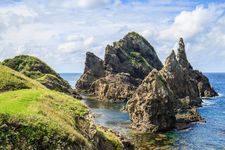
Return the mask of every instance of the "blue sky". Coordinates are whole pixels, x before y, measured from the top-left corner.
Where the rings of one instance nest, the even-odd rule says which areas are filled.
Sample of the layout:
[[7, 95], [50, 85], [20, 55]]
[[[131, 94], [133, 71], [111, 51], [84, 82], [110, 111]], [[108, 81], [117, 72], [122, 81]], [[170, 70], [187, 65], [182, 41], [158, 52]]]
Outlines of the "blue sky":
[[9, 0], [1, 0], [0, 3], [0, 61], [21, 54], [27, 54], [36, 56], [47, 62], [48, 64], [59, 72], [83, 72], [86, 51], [91, 51], [103, 59], [104, 55], [104, 49], [106, 45], [120, 39], [127, 33], [131, 31], [136, 31], [145, 37], [155, 49], [160, 58], [163, 62], [172, 50], [177, 48], [177, 42], [179, 37], [183, 37], [185, 41], [187, 54], [190, 61], [195, 68], [205, 72], [225, 72], [225, 1], [219, 0], [145, 0], [71, 0]]

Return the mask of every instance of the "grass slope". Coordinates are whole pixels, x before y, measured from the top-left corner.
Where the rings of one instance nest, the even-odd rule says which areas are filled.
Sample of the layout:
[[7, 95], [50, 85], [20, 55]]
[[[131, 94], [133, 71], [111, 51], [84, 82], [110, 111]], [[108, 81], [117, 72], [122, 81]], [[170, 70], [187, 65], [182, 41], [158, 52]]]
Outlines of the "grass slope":
[[86, 118], [89, 114], [88, 108], [79, 101], [68, 95], [58, 92], [49, 90], [35, 80], [31, 79], [20, 73], [0, 64], [0, 149], [83, 149], [93, 149], [93, 141], [86, 139], [87, 136], [81, 133], [83, 129], [86, 134], [94, 134], [88, 131], [101, 133], [99, 135], [107, 141], [108, 145], [112, 145], [116, 149], [121, 149], [122, 145], [119, 141], [118, 137], [112, 133], [110, 133], [100, 129], [96, 130], [94, 125], [90, 126], [92, 123], [90, 118]]
[[24, 90], [11, 91], [0, 94], [0, 132], [0, 148], [8, 148], [13, 149], [17, 147], [21, 148], [25, 148], [32, 147], [32, 150], [36, 148], [41, 149], [72, 148], [76, 148], [89, 147], [90, 143], [85, 138], [79, 131], [76, 127], [76, 118], [83, 117], [88, 113], [88, 108], [77, 100], [75, 100], [71, 97], [63, 94], [45, 89], [46, 90], [26, 89], [22, 89]]
[[20, 55], [11, 59], [7, 59], [2, 62], [3, 65], [7, 66], [12, 69], [21, 73], [29, 77], [38, 81], [49, 89], [54, 90], [61, 92], [70, 93], [70, 91], [69, 91], [71, 88], [68, 82], [66, 81], [55, 72], [52, 68], [42, 61], [36, 57], [32, 56], [24, 55]]
[[22, 74], [7, 67], [0, 64], [0, 92], [8, 91], [9, 90], [26, 89], [45, 89], [45, 87], [39, 83], [27, 77]]

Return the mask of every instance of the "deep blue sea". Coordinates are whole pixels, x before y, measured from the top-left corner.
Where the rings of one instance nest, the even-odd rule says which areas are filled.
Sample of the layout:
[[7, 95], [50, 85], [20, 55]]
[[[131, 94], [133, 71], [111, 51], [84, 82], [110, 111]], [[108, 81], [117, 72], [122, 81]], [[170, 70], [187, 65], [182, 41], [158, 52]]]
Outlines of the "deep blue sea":
[[[145, 149], [162, 148], [167, 149], [171, 148], [173, 149], [202, 150], [221, 149], [225, 150], [225, 73], [204, 73], [208, 77], [215, 90], [221, 95], [214, 98], [210, 98], [204, 99], [203, 107], [200, 107], [198, 110], [203, 118], [205, 119], [206, 123], [193, 123], [189, 129], [178, 131], [173, 131], [156, 135], [144, 134], [140, 135], [129, 133], [129, 135], [135, 142], [139, 147]], [[130, 122], [128, 114], [124, 112], [120, 112], [120, 108], [124, 105], [123, 103], [119, 104], [105, 103], [99, 102], [95, 100], [86, 98], [83, 102], [88, 105], [95, 116], [96, 123], [108, 127], [125, 134], [129, 131], [128, 127]], [[70, 74], [59, 74], [70, 83], [73, 88], [75, 83], [79, 78], [81, 74], [68, 73]]]

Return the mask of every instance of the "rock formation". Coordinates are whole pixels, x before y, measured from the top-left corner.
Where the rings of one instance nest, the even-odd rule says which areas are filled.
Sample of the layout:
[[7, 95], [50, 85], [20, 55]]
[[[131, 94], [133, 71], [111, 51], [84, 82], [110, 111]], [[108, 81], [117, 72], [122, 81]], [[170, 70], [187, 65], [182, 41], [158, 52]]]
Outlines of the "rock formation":
[[104, 62], [106, 67], [106, 70], [111, 73], [118, 73], [123, 72], [128, 73], [132, 76], [136, 78], [139, 78], [144, 79], [144, 78], [154, 67], [158, 70], [160, 70], [163, 66], [156, 53], [154, 49], [149, 43], [148, 41], [138, 34], [134, 32], [130, 32], [132, 33], [129, 33], [122, 39], [117, 42], [114, 42], [112, 46], [108, 45], [106, 48], [105, 53], [105, 58]]
[[48, 88], [52, 90], [56, 90], [57, 91], [62, 92], [73, 95], [76, 98], [80, 98], [79, 94], [76, 93], [71, 87], [68, 82], [64, 80], [64, 79], [45, 63], [39, 59], [35, 57], [26, 55], [22, 55], [18, 56], [15, 56], [17, 57], [11, 59], [7, 59], [2, 62], [2, 64], [11, 68], [16, 71], [20, 72], [29, 77], [36, 80]]
[[180, 38], [178, 51], [177, 55], [177, 59], [180, 64], [184, 70], [185, 68], [189, 74], [189, 75], [195, 83], [196, 84], [198, 88], [200, 98], [201, 97], [209, 97], [218, 96], [218, 95], [214, 89], [211, 86], [209, 82], [208, 78], [199, 71], [197, 70], [193, 70], [193, 68], [188, 61], [186, 55], [185, 49], [185, 45], [182, 38]]
[[88, 91], [93, 82], [100, 78], [105, 76], [104, 62], [100, 58], [96, 56], [92, 53], [91, 52], [87, 52], [86, 55], [85, 67], [83, 75], [80, 78], [77, 82], [76, 84], [76, 88], [82, 91]]
[[112, 46], [108, 45], [105, 50], [105, 56], [104, 61], [99, 58], [92, 53], [88, 52], [86, 56], [85, 69], [83, 74], [76, 84], [76, 89], [80, 91], [84, 91], [90, 94], [94, 95], [100, 100], [114, 100], [112, 101], [128, 100], [137, 87], [147, 74], [154, 68], [158, 70], [162, 68], [162, 64], [157, 55], [153, 47], [141, 36], [134, 32], [129, 33], [122, 39], [117, 42], [114, 42]]
[[140, 82], [140, 80], [136, 80], [136, 79], [130, 76], [130, 74], [126, 73], [118, 73], [116, 74], [110, 74], [105, 77], [99, 79], [93, 82], [90, 88], [90, 92], [94, 94], [99, 100], [104, 100], [106, 99], [110, 101], [117, 101], [122, 102], [120, 101], [125, 101], [131, 97], [133, 93], [133, 92], [139, 84]]
[[138, 87], [131, 100], [129, 100], [127, 105], [128, 107], [128, 112], [129, 112], [132, 123], [132, 127], [140, 131], [145, 132], [154, 132], [158, 131], [169, 130], [175, 126], [175, 122], [174, 103], [174, 98], [173, 93], [167, 85], [167, 84], [159, 72], [155, 69], [154, 68], [149, 74], [142, 82], [140, 86]]
[[206, 96], [216, 96], [217, 94], [214, 90], [210, 85], [209, 80], [203, 74], [196, 70], [195, 71], [189, 62], [188, 62], [185, 50], [185, 46], [182, 37], [179, 42], [179, 46], [177, 56], [176, 56], [174, 50], [166, 60], [163, 68], [158, 72], [155, 70], [151, 71], [149, 75], [144, 79], [137, 89], [132, 97], [128, 102], [127, 107], [132, 123], [132, 127], [133, 127], [141, 131], [154, 132], [164, 130], [172, 129], [175, 124], [178, 129], [186, 128], [190, 122], [203, 120], [202, 119], [195, 108], [201, 106], [202, 101], [199, 97]]

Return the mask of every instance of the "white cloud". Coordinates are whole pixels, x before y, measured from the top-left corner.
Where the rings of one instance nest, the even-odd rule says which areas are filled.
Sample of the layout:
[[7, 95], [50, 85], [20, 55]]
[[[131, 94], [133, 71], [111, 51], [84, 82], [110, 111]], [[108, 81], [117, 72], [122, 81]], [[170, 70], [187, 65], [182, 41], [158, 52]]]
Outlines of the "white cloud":
[[185, 39], [189, 39], [195, 36], [201, 32], [203, 32], [208, 29], [209, 25], [211, 28], [211, 25], [214, 21], [218, 19], [219, 16], [223, 13], [220, 8], [218, 11], [218, 7], [214, 5], [213, 5], [206, 8], [205, 8], [202, 6], [198, 6], [192, 11], [183, 11], [177, 16], [176, 16], [174, 21], [172, 25], [170, 25], [170, 27], [163, 30], [159, 33], [160, 39], [168, 39], [166, 40], [172, 39], [176, 39], [179, 37], [184, 37]]
[[90, 36], [91, 37], [78, 36], [74, 35], [70, 35], [65, 39], [69, 40], [63, 43], [58, 46], [58, 49], [60, 53], [73, 53], [77, 52], [82, 53], [82, 50], [84, 53], [86, 49], [90, 49], [93, 45], [92, 46], [94, 39], [94, 37]]
[[159, 56], [163, 60], [170, 53], [172, 48], [176, 47], [177, 40], [181, 35], [185, 38], [188, 56], [193, 65], [202, 70], [219, 70], [224, 71], [225, 63], [222, 58], [225, 54], [225, 31], [224, 27], [225, 25], [224, 4], [218, 4], [203, 6], [198, 6], [188, 1], [179, 1], [170, 0], [157, 2], [152, 0], [148, 2], [133, 1], [124, 3], [122, 0], [53, 0], [49, 1], [43, 0], [34, 1], [28, 0], [24, 0], [13, 4], [0, 6], [0, 17], [1, 21], [0, 26], [0, 60], [20, 54], [29, 54], [38, 56], [60, 72], [83, 72], [86, 51], [92, 51], [103, 59], [105, 46], [123, 37], [127, 32], [136, 31], [144, 36], [155, 48]]
[[63, 1], [63, 2], [62, 6], [68, 8], [73, 8], [77, 7], [84, 8], [94, 7], [102, 5], [104, 5], [108, 4], [112, 2], [112, 0], [67, 0]]

